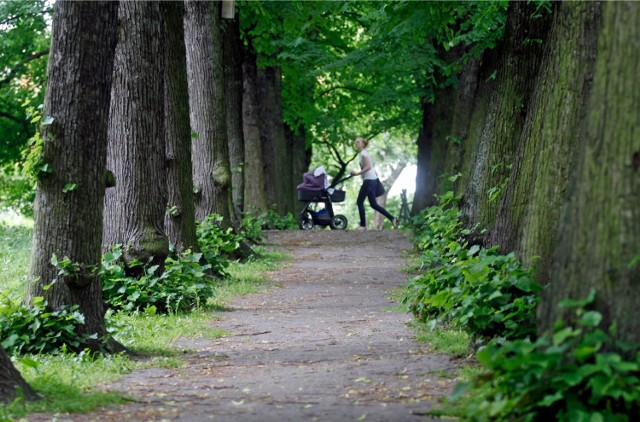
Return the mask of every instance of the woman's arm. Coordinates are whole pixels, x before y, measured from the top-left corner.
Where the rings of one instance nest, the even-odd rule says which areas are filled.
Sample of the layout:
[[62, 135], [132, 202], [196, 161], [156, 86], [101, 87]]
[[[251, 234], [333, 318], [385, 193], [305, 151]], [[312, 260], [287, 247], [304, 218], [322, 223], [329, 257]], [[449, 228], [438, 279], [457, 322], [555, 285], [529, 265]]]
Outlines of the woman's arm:
[[359, 172], [355, 170], [352, 170], [350, 174], [354, 176], [363, 174], [371, 169], [372, 167], [370, 159], [365, 155], [363, 157], [364, 165]]

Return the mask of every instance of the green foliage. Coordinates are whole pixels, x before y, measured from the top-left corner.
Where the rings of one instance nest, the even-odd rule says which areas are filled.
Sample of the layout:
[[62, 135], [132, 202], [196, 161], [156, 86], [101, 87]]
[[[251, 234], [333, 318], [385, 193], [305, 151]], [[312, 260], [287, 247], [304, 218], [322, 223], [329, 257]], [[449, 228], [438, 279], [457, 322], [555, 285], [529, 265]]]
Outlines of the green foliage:
[[[105, 301], [112, 309], [130, 312], [137, 311], [143, 311], [164, 313], [175, 312], [187, 312], [198, 308], [205, 304], [207, 299], [212, 296], [214, 280], [207, 272], [210, 268], [209, 264], [201, 265], [202, 254], [186, 250], [177, 257], [168, 257], [165, 261], [164, 270], [158, 265], [153, 265], [151, 261], [144, 263], [137, 261], [129, 263], [125, 266], [122, 256], [122, 248], [117, 246], [104, 255], [100, 273], [103, 284], [103, 296]], [[142, 273], [137, 277], [132, 277], [127, 273], [133, 270]]]
[[576, 308], [574, 317], [567, 323], [559, 321], [551, 332], [546, 333], [534, 342], [523, 340], [493, 342], [477, 354], [478, 360], [489, 372], [477, 378], [472, 390], [470, 384], [461, 385], [458, 393], [473, 392], [463, 414], [472, 420], [525, 420], [592, 421], [629, 421], [640, 414], [640, 354], [636, 349], [614, 340], [611, 334], [598, 327], [603, 316], [594, 310], [586, 310], [584, 306], [593, 302], [593, 293], [586, 301], [568, 302], [563, 303]]
[[238, 248], [242, 237], [234, 233], [232, 227], [223, 228], [221, 224], [223, 219], [221, 215], [211, 214], [197, 225], [197, 231], [198, 243], [206, 261], [214, 274], [225, 276], [225, 269], [229, 264], [229, 260], [228, 256]]
[[250, 213], [243, 214], [243, 217], [241, 223], [241, 229], [240, 234], [244, 240], [257, 244], [262, 242], [262, 221], [256, 216]]
[[477, 338], [490, 338], [499, 336], [507, 338], [525, 338], [535, 334], [535, 308], [539, 300], [538, 294], [542, 287], [533, 281], [529, 270], [524, 269], [513, 254], [503, 255], [497, 253], [496, 248], [485, 249], [476, 245], [469, 247], [462, 237], [469, 232], [463, 230], [459, 218], [459, 212], [453, 205], [455, 198], [451, 192], [439, 197], [443, 205], [430, 207], [414, 219], [416, 235], [415, 242], [422, 254], [422, 263], [426, 268], [424, 272], [410, 280], [404, 301], [419, 320], [436, 322], [446, 320], [453, 328], [463, 330]]
[[49, 38], [48, 21], [50, 21], [50, 11], [45, 0], [25, 1], [0, 1], [0, 67], [2, 71], [0, 78], [0, 165], [17, 161], [28, 139], [36, 132], [24, 107], [30, 104], [41, 104], [43, 100]]
[[35, 186], [34, 179], [27, 174], [18, 164], [8, 164], [0, 169], [0, 209], [7, 209], [14, 210], [26, 216], [33, 216], [33, 201], [35, 197]]
[[5, 298], [0, 310], [0, 336], [3, 340], [1, 345], [9, 354], [26, 353], [47, 353], [70, 349], [75, 350], [88, 340], [96, 338], [95, 335], [77, 334], [77, 327], [84, 323], [84, 317], [79, 311], [77, 305], [62, 308], [52, 311], [48, 309], [46, 301], [41, 297], [35, 297], [32, 301], [32, 306], [28, 307]]
[[[298, 230], [298, 222], [296, 216], [290, 213], [281, 216], [274, 208], [266, 211], [259, 210], [252, 215], [246, 215], [247, 222], [254, 232], [258, 227], [262, 230]], [[243, 219], [243, 226], [245, 222]]]

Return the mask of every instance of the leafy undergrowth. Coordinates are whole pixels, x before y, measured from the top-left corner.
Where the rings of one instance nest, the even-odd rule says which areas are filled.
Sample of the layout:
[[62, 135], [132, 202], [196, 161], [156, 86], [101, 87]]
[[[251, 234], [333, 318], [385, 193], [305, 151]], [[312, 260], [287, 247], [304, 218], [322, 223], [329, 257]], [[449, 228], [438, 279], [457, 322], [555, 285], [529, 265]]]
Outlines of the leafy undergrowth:
[[486, 249], [467, 243], [473, 232], [463, 229], [455, 197], [449, 193], [439, 198], [441, 205], [432, 207], [414, 218], [415, 242], [420, 254], [422, 273], [410, 279], [403, 301], [416, 318], [414, 325], [418, 338], [431, 344], [435, 350], [455, 355], [469, 354], [473, 356], [452, 398], [440, 408], [427, 413], [436, 416], [451, 416], [474, 421], [494, 421], [509, 420], [526, 421], [549, 420], [572, 421], [632, 421], [640, 414], [640, 346], [619, 342], [615, 327], [600, 327], [603, 316], [593, 308], [596, 293], [594, 289], [585, 300], [567, 300], [560, 302], [561, 307], [573, 310], [573, 315], [557, 322], [552, 329], [538, 335], [535, 323], [535, 313], [542, 287], [533, 281], [529, 270], [521, 266], [514, 254], [500, 255], [496, 248]]
[[223, 330], [215, 328], [216, 315], [213, 311], [226, 309], [230, 300], [234, 297], [255, 292], [264, 287], [268, 280], [267, 271], [275, 269], [284, 260], [284, 255], [260, 251], [260, 256], [243, 263], [232, 261], [227, 269], [227, 277], [214, 287], [215, 292], [206, 304], [193, 312], [185, 314], [176, 313], [158, 314], [151, 309], [130, 313], [109, 311], [107, 315], [108, 329], [117, 341], [126, 346], [132, 354], [103, 355], [86, 352], [70, 353], [63, 347], [57, 354], [21, 355], [14, 357], [14, 363], [25, 379], [44, 399], [37, 402], [26, 402], [20, 398], [6, 406], [0, 405], [0, 421], [13, 421], [33, 412], [62, 413], [78, 413], [87, 412], [99, 407], [127, 402], [127, 398], [117, 393], [100, 391], [97, 386], [117, 380], [123, 375], [136, 370], [153, 367], [174, 368], [184, 365], [182, 357], [184, 351], [174, 344], [178, 338], [219, 338], [226, 334]]

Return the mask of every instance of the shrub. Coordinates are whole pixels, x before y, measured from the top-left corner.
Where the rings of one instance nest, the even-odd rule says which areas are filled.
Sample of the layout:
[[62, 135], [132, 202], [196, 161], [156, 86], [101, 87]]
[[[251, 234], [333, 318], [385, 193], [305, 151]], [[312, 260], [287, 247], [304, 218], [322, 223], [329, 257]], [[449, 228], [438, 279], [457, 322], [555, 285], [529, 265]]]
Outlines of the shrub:
[[79, 311], [77, 305], [57, 309], [52, 311], [47, 309], [47, 302], [41, 297], [35, 297], [32, 301], [32, 306], [28, 307], [6, 299], [0, 309], [0, 336], [3, 340], [1, 345], [9, 354], [42, 353], [56, 352], [69, 348], [73, 350], [80, 348], [83, 343], [90, 339], [95, 339], [96, 335], [78, 334], [77, 327], [84, 323], [84, 317]]
[[239, 234], [244, 240], [254, 243], [261, 243], [263, 239], [262, 236], [262, 223], [260, 219], [252, 214], [248, 213], [243, 216], [241, 224], [241, 230]]
[[241, 238], [237, 235], [233, 233], [233, 227], [222, 228], [220, 224], [224, 218], [216, 214], [211, 214], [198, 224], [197, 229], [198, 243], [205, 259], [210, 266], [213, 273], [222, 276], [226, 275], [225, 270], [229, 264], [229, 260], [228, 256], [238, 248]]
[[[627, 421], [640, 414], [640, 355], [635, 348], [613, 340], [610, 333], [598, 328], [602, 318], [601, 313], [583, 308], [593, 302], [594, 292], [584, 301], [564, 301], [561, 306], [576, 307], [575, 316], [568, 325], [559, 321], [552, 331], [541, 336], [534, 342], [523, 340], [493, 342], [477, 353], [478, 359], [490, 372], [476, 379], [470, 401], [464, 408], [464, 414], [473, 420], [548, 420], [571, 421]], [[460, 384], [459, 392], [468, 391], [471, 385]], [[636, 352], [633, 358], [625, 359], [624, 355], [629, 356]]]
[[418, 319], [435, 321], [442, 320], [448, 322], [452, 328], [464, 330], [477, 339], [499, 336], [511, 339], [524, 338], [535, 334], [535, 308], [539, 300], [538, 294], [542, 287], [533, 281], [529, 270], [522, 267], [514, 254], [502, 255], [497, 252], [497, 248], [484, 249], [476, 245], [469, 247], [462, 237], [470, 233], [463, 229], [459, 212], [455, 206], [456, 199], [451, 192], [439, 197], [442, 205], [431, 207], [414, 219], [415, 244], [422, 252], [422, 266], [426, 269], [423, 274], [411, 279], [403, 301]]
[[186, 250], [177, 257], [168, 257], [165, 261], [164, 271], [161, 272], [161, 267], [150, 263], [132, 262], [126, 266], [130, 269], [139, 269], [142, 274], [138, 277], [130, 277], [125, 270], [121, 247], [113, 247], [111, 252], [104, 255], [100, 273], [103, 283], [103, 296], [107, 304], [114, 310], [137, 311], [153, 308], [159, 313], [180, 312], [187, 312], [202, 306], [213, 293], [213, 277], [205, 273], [211, 266], [201, 264], [202, 254]]

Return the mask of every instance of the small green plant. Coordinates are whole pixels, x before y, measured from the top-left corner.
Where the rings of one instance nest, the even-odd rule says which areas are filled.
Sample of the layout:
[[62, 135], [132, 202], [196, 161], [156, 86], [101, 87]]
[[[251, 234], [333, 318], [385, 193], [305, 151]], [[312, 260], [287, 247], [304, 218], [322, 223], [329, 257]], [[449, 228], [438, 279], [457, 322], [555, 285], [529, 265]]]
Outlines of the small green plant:
[[256, 216], [250, 213], [245, 213], [242, 219], [240, 234], [244, 240], [257, 244], [261, 243], [263, 239], [262, 236], [262, 221]]
[[[104, 255], [100, 273], [103, 283], [103, 296], [106, 302], [112, 309], [130, 312], [137, 311], [143, 311], [150, 308], [160, 313], [177, 312], [188, 312], [198, 308], [205, 304], [207, 299], [213, 295], [214, 278], [206, 273], [211, 266], [201, 264], [202, 254], [186, 250], [177, 257], [169, 257], [165, 260], [164, 271], [157, 265], [152, 265], [150, 261], [146, 263], [135, 261], [125, 265], [122, 259], [122, 248], [117, 246]], [[132, 277], [127, 274], [127, 269], [139, 269], [142, 274], [138, 277]]]
[[476, 378], [475, 383], [461, 384], [458, 389], [458, 396], [465, 392], [470, 393], [463, 414], [473, 420], [524, 420], [593, 421], [629, 421], [640, 414], [640, 354], [638, 348], [614, 340], [611, 334], [598, 327], [603, 319], [601, 313], [585, 308], [592, 303], [595, 295], [593, 290], [585, 301], [562, 301], [561, 306], [575, 309], [575, 315], [567, 325], [560, 320], [553, 329], [536, 340], [494, 341], [477, 353], [478, 360], [489, 371]]
[[219, 215], [215, 214], [211, 214], [198, 224], [197, 229], [198, 243], [206, 261], [210, 266], [212, 272], [221, 276], [226, 275], [225, 270], [229, 264], [229, 255], [238, 248], [241, 237], [234, 233], [232, 227], [223, 228], [221, 225], [223, 218]]
[[51, 353], [66, 349], [76, 350], [89, 339], [95, 339], [96, 335], [78, 334], [78, 326], [84, 323], [84, 316], [80, 313], [77, 305], [51, 310], [47, 309], [47, 302], [41, 297], [34, 297], [30, 307], [6, 298], [0, 307], [0, 338], [3, 339], [2, 346], [9, 354], [26, 353]]

